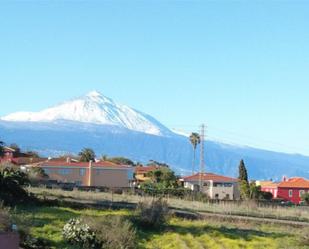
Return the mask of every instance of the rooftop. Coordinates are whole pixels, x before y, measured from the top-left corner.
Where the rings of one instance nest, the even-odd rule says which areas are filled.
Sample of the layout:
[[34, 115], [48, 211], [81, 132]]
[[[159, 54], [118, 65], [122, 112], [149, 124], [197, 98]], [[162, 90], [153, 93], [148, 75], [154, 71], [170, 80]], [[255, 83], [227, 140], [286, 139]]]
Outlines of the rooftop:
[[[47, 161], [41, 163], [40, 166], [43, 167], [66, 167], [89, 167], [90, 163], [88, 162], [74, 162], [70, 161], [70, 162], [63, 160], [64, 161], [54, 160], [56, 161], [51, 160], [47, 160]], [[119, 165], [111, 162], [105, 161], [102, 161], [98, 162], [93, 162], [91, 163], [92, 167], [97, 167], [116, 168], [122, 169], [126, 168], [130, 168], [130, 166], [126, 165]]]
[[309, 189], [309, 180], [299, 177], [292, 177], [294, 178], [289, 178], [289, 179], [280, 183], [279, 183], [278, 187], [287, 188], [305, 188]]
[[184, 177], [183, 180], [186, 181], [199, 181], [201, 175], [202, 180], [205, 181], [223, 182], [238, 182], [238, 179], [224, 176], [215, 174], [213, 173], [201, 173], [203, 174], [198, 173], [197, 174], [190, 176]]

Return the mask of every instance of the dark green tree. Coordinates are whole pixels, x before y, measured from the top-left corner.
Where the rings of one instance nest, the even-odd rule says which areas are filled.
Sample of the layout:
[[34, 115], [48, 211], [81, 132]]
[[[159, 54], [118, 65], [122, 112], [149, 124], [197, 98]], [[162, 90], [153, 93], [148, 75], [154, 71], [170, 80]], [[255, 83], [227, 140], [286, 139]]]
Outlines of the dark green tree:
[[250, 188], [248, 180], [248, 175], [247, 170], [245, 164], [243, 160], [241, 160], [239, 166], [239, 173], [240, 187], [240, 191], [241, 197], [242, 199], [246, 199], [250, 198]]
[[196, 153], [196, 149], [198, 144], [200, 144], [201, 141], [200, 136], [198, 133], [193, 132], [189, 137], [190, 142], [193, 148], [193, 153], [192, 170], [192, 174], [194, 174], [195, 170]]
[[248, 183], [248, 175], [246, 167], [243, 160], [241, 160], [239, 166], [239, 179], [240, 181], [244, 181]]
[[80, 161], [85, 162], [87, 162], [94, 161], [96, 156], [94, 151], [90, 148], [85, 148], [79, 153], [80, 159]]
[[2, 141], [0, 141], [0, 157], [3, 156], [4, 150], [4, 142]]

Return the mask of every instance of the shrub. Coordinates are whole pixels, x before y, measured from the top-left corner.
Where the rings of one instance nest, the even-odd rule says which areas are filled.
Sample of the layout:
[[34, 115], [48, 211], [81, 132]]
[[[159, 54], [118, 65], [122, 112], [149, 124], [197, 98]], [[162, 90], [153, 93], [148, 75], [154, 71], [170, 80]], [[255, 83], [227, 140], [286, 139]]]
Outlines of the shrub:
[[65, 240], [66, 240], [71, 244], [72, 244], [81, 248], [97, 248], [96, 245], [96, 239], [95, 234], [91, 229], [89, 225], [84, 223], [81, 219], [70, 219], [65, 225], [63, 228], [62, 234]]
[[49, 242], [42, 238], [35, 238], [29, 235], [27, 235], [24, 240], [20, 243], [21, 248], [26, 249], [49, 249], [51, 248]]
[[13, 205], [24, 202], [24, 201], [29, 200], [29, 198], [28, 193], [24, 190], [23, 186], [29, 183], [28, 179], [26, 174], [20, 171], [13, 168], [5, 168], [0, 170], [0, 197], [6, 205]]
[[1, 203], [0, 205], [0, 232], [8, 231], [10, 229], [11, 221], [10, 223], [10, 218], [8, 210], [1, 207]]
[[109, 249], [132, 249], [136, 248], [136, 232], [132, 225], [130, 221], [127, 220], [120, 216], [103, 216], [105, 217], [93, 218], [85, 218], [83, 219], [86, 223], [90, 225], [91, 229], [96, 233], [97, 244], [100, 244], [100, 248]]
[[156, 199], [158, 200], [154, 200], [151, 202], [145, 202], [139, 203], [139, 204], [136, 211], [136, 218], [138, 223], [143, 226], [153, 228], [157, 228], [162, 226], [166, 224], [169, 218], [169, 211], [167, 203], [161, 199]]

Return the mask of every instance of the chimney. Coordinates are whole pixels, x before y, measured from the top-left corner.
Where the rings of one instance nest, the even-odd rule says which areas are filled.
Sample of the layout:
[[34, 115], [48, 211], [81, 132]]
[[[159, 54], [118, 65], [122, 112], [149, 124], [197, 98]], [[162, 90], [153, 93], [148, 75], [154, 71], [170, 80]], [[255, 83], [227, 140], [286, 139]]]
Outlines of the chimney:
[[66, 160], [67, 163], [70, 163], [71, 161], [70, 157], [67, 157]]

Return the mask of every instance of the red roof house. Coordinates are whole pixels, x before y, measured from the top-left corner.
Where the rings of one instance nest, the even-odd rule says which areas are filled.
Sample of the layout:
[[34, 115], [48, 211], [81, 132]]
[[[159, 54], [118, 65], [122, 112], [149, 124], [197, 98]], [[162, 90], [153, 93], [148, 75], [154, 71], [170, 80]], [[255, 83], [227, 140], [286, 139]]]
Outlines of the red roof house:
[[287, 201], [291, 201], [295, 204], [300, 204], [301, 200], [301, 197], [304, 193], [309, 192], [309, 180], [299, 177], [292, 177], [294, 178], [287, 179], [278, 184], [278, 198], [281, 198]]
[[[198, 173], [191, 176], [188, 176], [181, 179], [184, 185], [184, 187], [190, 189], [194, 191], [198, 190], [203, 192], [208, 195], [212, 199], [219, 199], [232, 200], [236, 200], [240, 198], [239, 185], [239, 180], [235, 178], [224, 176], [212, 173], [204, 173], [202, 174]], [[202, 189], [200, 189], [200, 180], [202, 185]]]

